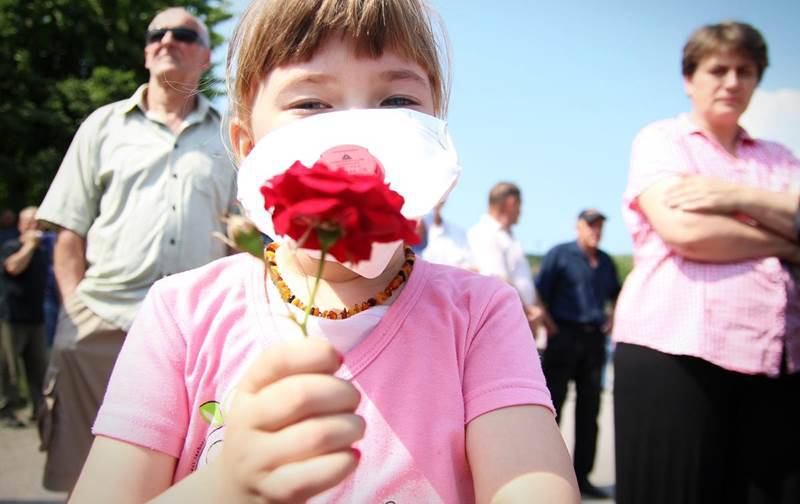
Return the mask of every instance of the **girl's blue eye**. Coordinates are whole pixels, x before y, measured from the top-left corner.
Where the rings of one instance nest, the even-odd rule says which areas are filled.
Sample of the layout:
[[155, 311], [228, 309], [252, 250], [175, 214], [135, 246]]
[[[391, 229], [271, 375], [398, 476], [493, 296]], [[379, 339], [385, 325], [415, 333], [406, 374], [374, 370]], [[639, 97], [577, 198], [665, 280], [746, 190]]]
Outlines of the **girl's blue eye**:
[[296, 104], [291, 107], [297, 109], [310, 110], [317, 110], [321, 109], [328, 108], [326, 104], [316, 101], [310, 101], [306, 102], [301, 102]]
[[406, 107], [410, 106], [419, 105], [416, 101], [405, 97], [401, 97], [391, 97], [384, 100], [381, 104], [381, 106], [392, 107]]

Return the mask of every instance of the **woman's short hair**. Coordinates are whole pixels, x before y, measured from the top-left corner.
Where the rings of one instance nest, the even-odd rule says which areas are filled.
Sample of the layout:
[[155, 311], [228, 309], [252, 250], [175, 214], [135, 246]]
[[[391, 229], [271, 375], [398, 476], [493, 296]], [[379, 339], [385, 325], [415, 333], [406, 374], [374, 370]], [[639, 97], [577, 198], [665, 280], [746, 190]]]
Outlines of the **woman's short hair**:
[[740, 55], [750, 60], [757, 68], [759, 81], [768, 65], [768, 57], [767, 44], [759, 31], [749, 24], [732, 21], [727, 21], [717, 24], [707, 25], [700, 28], [692, 34], [683, 49], [682, 72], [685, 77], [691, 77], [702, 60], [707, 57], [715, 54], [732, 52]]
[[447, 41], [443, 24], [424, 0], [254, 0], [242, 16], [229, 44], [227, 63], [227, 77], [231, 113], [240, 120], [247, 120], [259, 84], [270, 71], [283, 64], [309, 61], [329, 36], [340, 35], [354, 38], [358, 56], [380, 57], [384, 50], [391, 50], [422, 67], [426, 72], [432, 88], [434, 109], [437, 116], [445, 116], [449, 81], [441, 61], [447, 59]]

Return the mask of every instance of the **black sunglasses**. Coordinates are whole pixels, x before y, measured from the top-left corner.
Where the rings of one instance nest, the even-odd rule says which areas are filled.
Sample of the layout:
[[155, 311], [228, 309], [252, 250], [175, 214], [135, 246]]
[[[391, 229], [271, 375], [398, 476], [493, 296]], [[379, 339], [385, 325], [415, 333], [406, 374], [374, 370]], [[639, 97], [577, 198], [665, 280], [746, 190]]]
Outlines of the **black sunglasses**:
[[161, 41], [167, 32], [172, 32], [172, 35], [175, 40], [186, 43], [193, 43], [199, 40], [199, 33], [195, 30], [188, 28], [178, 27], [176, 28], [164, 28], [149, 30], [146, 34], [146, 43], [149, 44]]

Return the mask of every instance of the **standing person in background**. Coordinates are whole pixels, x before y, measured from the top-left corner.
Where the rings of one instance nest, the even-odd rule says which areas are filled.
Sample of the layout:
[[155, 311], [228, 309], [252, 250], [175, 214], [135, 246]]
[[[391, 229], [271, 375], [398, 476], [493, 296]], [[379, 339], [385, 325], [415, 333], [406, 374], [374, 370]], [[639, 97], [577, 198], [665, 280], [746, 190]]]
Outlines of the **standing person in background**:
[[41, 244], [42, 232], [38, 230], [35, 218], [36, 207], [27, 207], [20, 212], [18, 220], [19, 238], [13, 238], [0, 244], [0, 260], [3, 268], [0, 279], [0, 351], [3, 355], [0, 359], [0, 416], [4, 424], [15, 427], [24, 426], [17, 418], [14, 409], [19, 397], [19, 386], [21, 381], [20, 358], [24, 364], [34, 419], [42, 401], [41, 389], [46, 365], [46, 354], [43, 301], [46, 286], [47, 266], [46, 252]]
[[41, 422], [43, 445], [48, 453], [43, 485], [50, 490], [71, 491], [92, 443], [91, 427], [103, 397], [112, 368], [129, 327], [149, 287], [159, 278], [205, 264], [228, 253], [224, 244], [211, 236], [213, 232], [225, 232], [219, 218], [231, 209], [235, 200], [235, 176], [220, 136], [220, 115], [198, 91], [198, 83], [210, 60], [209, 35], [206, 26], [183, 8], [168, 8], [155, 16], [145, 37], [144, 60], [151, 77], [131, 98], [96, 109], [81, 125], [39, 210], [38, 218], [58, 226], [59, 232], [54, 251], [54, 266], [63, 305], [45, 385], [50, 409]]
[[512, 228], [518, 221], [521, 211], [521, 191], [516, 185], [506, 182], [499, 182], [490, 190], [488, 211], [468, 232], [468, 240], [475, 265], [479, 273], [500, 278], [513, 286], [519, 294], [527, 317], [534, 334], [541, 319], [541, 309], [535, 304], [536, 296], [531, 269], [520, 242], [512, 235]]
[[423, 219], [427, 232], [427, 244], [422, 253], [422, 258], [430, 262], [454, 266], [469, 269], [474, 269], [472, 256], [466, 234], [461, 228], [450, 222], [443, 219], [441, 212], [445, 202], [441, 202], [435, 207], [433, 212]]
[[[0, 397], [0, 421], [5, 425], [13, 427], [22, 427], [23, 425], [17, 418], [14, 412], [14, 406], [13, 401], [9, 402], [12, 389], [10, 385], [11, 379], [8, 373], [10, 369], [5, 356], [5, 352], [0, 349]], [[0, 213], [0, 245], [18, 236], [18, 232], [16, 224], [17, 218], [16, 213], [9, 208], [5, 208]], [[0, 296], [4, 295], [0, 289]]]
[[738, 124], [768, 64], [767, 47], [762, 35], [749, 24], [727, 22], [699, 28], [683, 48], [684, 87], [692, 105], [690, 114], [652, 124], [641, 131], [633, 142], [628, 185], [623, 197], [623, 212], [633, 238], [635, 264], [617, 303], [615, 325], [615, 408], [617, 503], [716, 502], [771, 503], [800, 502], [800, 372], [800, 287], [787, 266], [800, 263], [800, 247], [793, 223], [800, 199], [800, 161], [779, 144], [752, 138]]
[[606, 345], [611, 321], [606, 312], [607, 306], [615, 300], [620, 289], [616, 268], [610, 256], [598, 248], [606, 216], [594, 209], [586, 209], [579, 214], [576, 226], [577, 240], [555, 246], [545, 256], [535, 283], [540, 302], [543, 307], [543, 319], [548, 332], [547, 346], [543, 354], [543, 369], [559, 420], [569, 381], [574, 381], [576, 390], [574, 465], [580, 491], [586, 497], [606, 498], [606, 493], [589, 482], [588, 476], [592, 469], [595, 456], [598, 429], [597, 418], [599, 412], [602, 388], [602, 373], [606, 358]]
[[53, 343], [61, 302], [56, 281], [53, 260], [53, 256], [57, 234], [55, 231], [43, 231], [41, 242], [45, 251], [45, 255], [47, 262], [47, 279], [43, 305], [45, 322], [46, 339], [47, 347], [51, 347]]

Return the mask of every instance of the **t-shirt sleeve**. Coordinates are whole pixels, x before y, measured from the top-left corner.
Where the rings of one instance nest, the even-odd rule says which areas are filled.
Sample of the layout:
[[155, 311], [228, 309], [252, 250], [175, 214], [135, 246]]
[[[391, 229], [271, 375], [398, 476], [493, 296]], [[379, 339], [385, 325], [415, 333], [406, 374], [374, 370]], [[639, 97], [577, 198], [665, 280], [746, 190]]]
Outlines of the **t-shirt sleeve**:
[[102, 405], [93, 428], [94, 433], [159, 451], [178, 458], [182, 448], [189, 420], [189, 409], [185, 382], [186, 342], [174, 319], [162, 297], [157, 283], [149, 292], [129, 332], [117, 361]]
[[505, 407], [520, 405], [541, 405], [554, 411], [541, 366], [534, 340], [517, 294], [510, 286], [500, 285], [487, 303], [479, 319], [474, 333], [468, 343], [465, 359], [463, 386], [466, 423], [487, 412]]
[[638, 205], [638, 197], [645, 191], [659, 181], [672, 177], [680, 176], [690, 172], [690, 164], [681, 145], [681, 140], [677, 133], [671, 130], [669, 121], [646, 126], [635, 138], [632, 147], [628, 182], [623, 195], [623, 216], [635, 241], [646, 235], [650, 228], [649, 223]]
[[672, 132], [666, 125], [654, 124], [643, 129], [634, 140], [631, 151], [630, 168], [628, 183], [626, 193], [629, 197], [635, 198], [655, 183], [666, 178], [683, 175], [689, 173], [689, 163], [685, 153], [686, 149], [682, 148], [681, 139], [678, 133]]
[[99, 154], [97, 140], [102, 120], [99, 111], [89, 116], [80, 127], [74, 137], [51, 185], [37, 212], [37, 219], [49, 222], [73, 231], [82, 236], [86, 235], [96, 216], [102, 191], [97, 179]]

